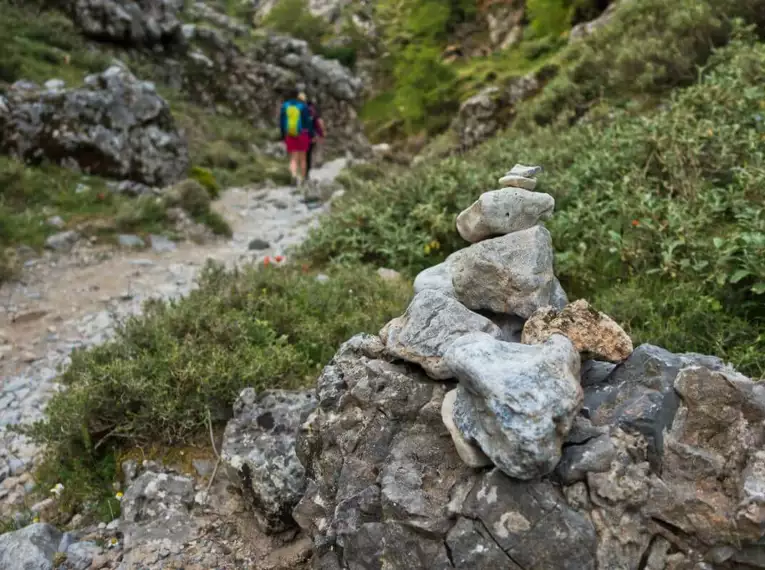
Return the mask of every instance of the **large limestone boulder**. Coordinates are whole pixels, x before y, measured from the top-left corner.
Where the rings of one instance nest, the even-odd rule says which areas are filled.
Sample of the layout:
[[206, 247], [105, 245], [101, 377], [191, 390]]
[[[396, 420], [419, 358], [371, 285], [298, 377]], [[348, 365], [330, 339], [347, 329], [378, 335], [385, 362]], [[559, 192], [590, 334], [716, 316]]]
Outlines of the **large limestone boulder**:
[[559, 311], [552, 307], [544, 307], [536, 311], [524, 325], [522, 342], [528, 344], [536, 344], [544, 342], [553, 334], [563, 334], [571, 340], [578, 351], [585, 357], [601, 361], [618, 362], [626, 359], [633, 351], [632, 341], [625, 331], [607, 315], [592, 308], [586, 300], [578, 300]]
[[527, 319], [538, 309], [561, 301], [558, 283], [553, 272], [553, 257], [552, 240], [548, 231], [539, 225], [528, 229], [477, 243], [463, 250], [455, 262], [452, 270], [454, 291], [458, 300], [471, 310], [487, 310], [497, 313], [513, 314]]
[[462, 250], [458, 250], [447, 257], [445, 261], [441, 263], [428, 268], [419, 273], [414, 280], [413, 286], [415, 294], [419, 293], [425, 290], [436, 290], [450, 297], [456, 297], [453, 284], [453, 272], [456, 262], [462, 254]]
[[0, 570], [54, 570], [53, 562], [55, 555], [59, 550], [60, 543], [63, 535], [58, 529], [48, 524], [39, 523], [30, 525], [19, 530], [0, 535]]
[[500, 236], [530, 228], [536, 225], [543, 220], [549, 219], [553, 212], [555, 203], [553, 198], [548, 194], [530, 191], [519, 188], [509, 188], [487, 192], [481, 195], [479, 199], [457, 217], [457, 228], [461, 236], [468, 242], [475, 243], [490, 237]]
[[533, 347], [496, 340], [482, 333], [472, 333], [453, 343], [443, 359], [460, 382], [453, 411], [455, 423], [466, 440], [477, 444], [499, 469], [516, 479], [532, 479], [551, 473], [560, 459], [562, 444], [582, 403], [582, 392], [579, 382], [580, 359], [570, 340], [560, 335], [552, 336], [545, 344]]
[[302, 495], [306, 485], [304, 469], [295, 455], [295, 439], [301, 420], [317, 405], [313, 391], [297, 391], [271, 390], [257, 393], [249, 387], [241, 393], [234, 406], [235, 417], [226, 425], [221, 452], [221, 457], [232, 481], [237, 481], [251, 508], [256, 521], [263, 532], [271, 533], [283, 531], [295, 525], [290, 512]]
[[391, 355], [422, 366], [430, 377], [442, 380], [452, 378], [452, 373], [443, 360], [444, 355], [454, 341], [471, 332], [482, 332], [499, 339], [502, 335], [501, 329], [490, 320], [469, 310], [457, 301], [436, 290], [426, 290], [415, 295], [404, 315], [387, 323], [380, 333], [387, 350]]
[[137, 46], [158, 46], [180, 44], [184, 41], [181, 29], [180, 13], [184, 5], [183, 0], [68, 0], [69, 8], [75, 22], [85, 35], [100, 40]]
[[[599, 409], [582, 410], [565, 439], [563, 459], [554, 474], [525, 482], [508, 476], [500, 469], [477, 469], [464, 465], [440, 416], [447, 385], [429, 379], [417, 368], [387, 362], [383, 345], [376, 337], [358, 336], [344, 345], [323, 372], [317, 386], [318, 405], [299, 432], [297, 447], [309, 479], [307, 491], [293, 515], [314, 541], [314, 568], [325, 569], [595, 570], [600, 569], [740, 570], [761, 567], [765, 521], [762, 490], [765, 483], [765, 388], [739, 375], [712, 357], [672, 354], [655, 347], [640, 347], [605, 380], [598, 378], [586, 391], [609, 388], [621, 394]], [[666, 388], [663, 398], [675, 393], [674, 410], [665, 409], [666, 438], [659, 450], [651, 446], [631, 408], [636, 408], [633, 398]], [[643, 420], [651, 419], [643, 406]]]
[[108, 177], [131, 180], [153, 186], [165, 186], [185, 177], [190, 163], [186, 142], [177, 129], [168, 104], [156, 91], [153, 84], [137, 80], [126, 68], [112, 66], [103, 73], [86, 77], [86, 88], [71, 89], [10, 91], [5, 101], [5, 111], [0, 107], [0, 152], [15, 155], [27, 161], [38, 161], [46, 159], [90, 173]]

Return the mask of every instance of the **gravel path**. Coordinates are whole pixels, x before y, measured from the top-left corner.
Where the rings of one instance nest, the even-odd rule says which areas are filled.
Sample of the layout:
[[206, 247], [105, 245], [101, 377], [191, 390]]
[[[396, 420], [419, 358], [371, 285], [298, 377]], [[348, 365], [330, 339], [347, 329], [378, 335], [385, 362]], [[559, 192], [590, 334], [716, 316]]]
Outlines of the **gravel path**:
[[[23, 506], [26, 493], [33, 486], [29, 470], [39, 451], [22, 437], [6, 430], [9, 425], [30, 422], [41, 418], [47, 401], [59, 388], [55, 381], [59, 367], [68, 365], [72, 349], [96, 345], [109, 338], [117, 321], [125, 316], [138, 313], [146, 299], [158, 297], [168, 299], [184, 295], [192, 289], [197, 275], [208, 259], [231, 265], [259, 260], [266, 255], [284, 254], [288, 248], [302, 241], [326, 206], [308, 207], [293, 187], [266, 188], [236, 188], [226, 191], [215, 207], [229, 222], [234, 232], [233, 238], [200, 245], [189, 243], [154, 243], [155, 247], [136, 251], [101, 248], [84, 244], [65, 256], [46, 253], [44, 257], [28, 264], [21, 281], [0, 286], [0, 518]], [[346, 164], [343, 158], [325, 164], [311, 173], [318, 184], [332, 182]], [[270, 245], [264, 249], [249, 249], [252, 240], [262, 240]]]

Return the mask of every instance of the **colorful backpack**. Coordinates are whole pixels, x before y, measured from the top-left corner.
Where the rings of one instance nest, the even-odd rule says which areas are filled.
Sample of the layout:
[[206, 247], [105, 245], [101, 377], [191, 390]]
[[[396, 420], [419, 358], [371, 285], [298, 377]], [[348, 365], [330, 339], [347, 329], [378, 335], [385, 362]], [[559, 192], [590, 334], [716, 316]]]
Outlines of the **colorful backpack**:
[[303, 113], [300, 104], [292, 102], [285, 103], [286, 130], [287, 136], [295, 137], [299, 135], [303, 129], [302, 122], [302, 117]]

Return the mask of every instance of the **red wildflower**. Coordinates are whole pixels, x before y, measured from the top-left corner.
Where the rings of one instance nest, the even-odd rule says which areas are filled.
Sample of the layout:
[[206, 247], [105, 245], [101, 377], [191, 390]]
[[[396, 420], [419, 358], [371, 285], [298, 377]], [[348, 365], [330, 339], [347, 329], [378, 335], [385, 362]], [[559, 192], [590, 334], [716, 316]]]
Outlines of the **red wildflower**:
[[97, 194], [98, 201], [99, 200], [103, 201], [105, 198], [105, 193], [101, 192]]
[[633, 219], [631, 223], [633, 227], [638, 227], [640, 225], [640, 221], [636, 219]]
[[302, 267], [302, 271], [303, 273], [307, 273], [309, 272], [309, 268], [308, 264], [303, 264]]
[[285, 258], [281, 255], [278, 255], [274, 258], [277, 263], [281, 263], [284, 259]]
[[270, 257], [271, 256], [265, 256], [263, 260], [264, 267], [270, 265], [271, 260]]

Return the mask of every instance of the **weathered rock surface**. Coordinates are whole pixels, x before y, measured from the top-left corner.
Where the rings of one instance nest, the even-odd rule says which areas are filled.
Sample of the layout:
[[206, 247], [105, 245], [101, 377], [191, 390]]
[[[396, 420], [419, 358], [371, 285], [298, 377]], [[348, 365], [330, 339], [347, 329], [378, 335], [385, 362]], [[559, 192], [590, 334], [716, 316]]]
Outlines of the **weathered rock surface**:
[[673, 354], [661, 348], [645, 344], [635, 349], [628, 359], [614, 368], [604, 381], [587, 386], [584, 392], [583, 414], [596, 426], [615, 425], [627, 431], [640, 433], [644, 437], [647, 448], [647, 456], [654, 467], [659, 468], [663, 451], [663, 433], [671, 426], [681, 400], [674, 388], [674, 382], [679, 370], [689, 366], [703, 366], [716, 371], [733, 371], [717, 358], [692, 354]]
[[181, 23], [179, 13], [183, 7], [183, 0], [68, 0], [69, 7], [75, 21], [84, 34], [96, 39], [137, 46], [157, 46], [178, 44], [182, 43]]
[[522, 342], [528, 344], [536, 344], [544, 342], [553, 334], [563, 334], [571, 340], [578, 351], [586, 358], [611, 362], [619, 362], [626, 359], [633, 352], [633, 344], [629, 336], [618, 324], [605, 314], [594, 309], [584, 300], [578, 300], [559, 311], [552, 307], [544, 307], [536, 311], [526, 322], [523, 329]]
[[482, 333], [472, 333], [455, 342], [446, 354], [444, 360], [459, 381], [454, 409], [454, 421], [467, 441], [476, 443], [499, 469], [515, 479], [530, 479], [550, 474], [560, 460], [562, 444], [581, 405], [582, 393], [579, 383], [579, 356], [568, 339], [560, 335], [553, 336], [543, 345], [533, 347], [496, 340]]
[[[639, 347], [627, 361], [615, 367], [610, 378], [587, 389], [610, 384], [630, 397], [636, 386], [671, 387], [677, 399], [676, 412], [666, 425], [666, 440], [658, 455], [660, 469], [652, 467], [651, 446], [641, 431], [612, 417], [610, 421], [589, 421], [586, 411], [577, 417], [567, 436], [562, 460], [552, 475], [526, 482], [509, 477], [498, 468], [481, 472], [464, 465], [441, 418], [446, 386], [430, 380], [417, 369], [384, 361], [384, 349], [376, 337], [358, 336], [343, 345], [318, 382], [319, 405], [300, 430], [297, 453], [307, 469], [308, 489], [295, 511], [295, 518], [313, 538], [315, 569], [421, 569], [596, 570], [605, 569], [740, 570], [760, 567], [765, 521], [763, 486], [765, 482], [765, 389], [725, 368], [717, 359], [695, 355], [676, 355], [651, 347]], [[528, 390], [533, 397], [540, 390], [533, 384]], [[572, 361], [579, 357], [571, 346]]]
[[414, 296], [404, 315], [393, 319], [381, 330], [380, 335], [389, 353], [396, 357], [422, 366], [428, 375], [435, 379], [444, 380], [452, 377], [452, 373], [443, 361], [443, 356], [454, 341], [471, 332], [483, 332], [494, 338], [501, 338], [502, 330], [488, 319], [471, 311], [452, 298], [436, 290], [424, 290]]
[[52, 570], [54, 557], [59, 548], [62, 537], [62, 533], [50, 524], [39, 523], [30, 525], [19, 530], [0, 535], [0, 570]]
[[269, 390], [259, 394], [249, 387], [241, 393], [234, 406], [235, 417], [227, 424], [222, 445], [221, 456], [231, 479], [238, 482], [242, 491], [252, 508], [257, 522], [264, 532], [279, 532], [295, 525], [290, 513], [301, 497], [306, 485], [304, 470], [295, 453], [295, 441], [301, 418], [314, 409], [316, 402], [313, 391], [297, 391]]
[[76, 243], [80, 238], [80, 234], [70, 229], [69, 231], [59, 232], [48, 237], [45, 242], [45, 247], [48, 249], [61, 252], [69, 251]]
[[536, 94], [544, 84], [544, 76], [537, 73], [515, 78], [502, 87], [492, 86], [488, 87], [462, 103], [457, 116], [450, 127], [458, 134], [462, 149], [471, 148], [493, 136], [500, 130], [510, 124], [515, 114], [515, 106], [520, 102]]
[[553, 273], [553, 253], [551, 236], [547, 230], [539, 225], [528, 229], [477, 243], [461, 251], [453, 266], [453, 285], [457, 299], [472, 310], [488, 310], [498, 313], [512, 314], [525, 318], [530, 317], [533, 312], [554, 302], [559, 285]]
[[419, 293], [425, 290], [436, 290], [450, 297], [455, 297], [453, 282], [453, 271], [456, 262], [462, 254], [463, 250], [458, 250], [447, 257], [445, 261], [424, 270], [418, 274], [414, 281], [413, 286], [415, 294]]
[[536, 225], [542, 220], [549, 219], [553, 212], [555, 203], [553, 197], [544, 193], [532, 192], [518, 188], [510, 188], [487, 192], [481, 195], [479, 199], [457, 217], [457, 228], [461, 236], [468, 242], [475, 243], [487, 238], [503, 235], [527, 229]]
[[126, 69], [114, 65], [101, 74], [88, 76], [85, 88], [50, 91], [10, 91], [6, 100], [7, 111], [0, 110], [0, 152], [16, 155], [27, 161], [50, 160], [65, 166], [75, 167], [89, 173], [121, 179], [129, 179], [150, 185], [163, 186], [183, 178], [189, 166], [188, 147], [177, 129], [168, 104], [156, 91], [151, 83], [139, 81]]

